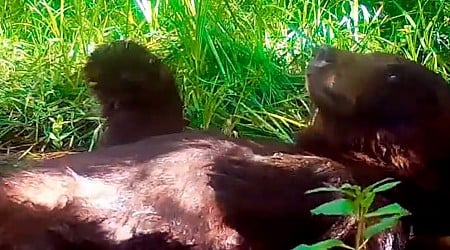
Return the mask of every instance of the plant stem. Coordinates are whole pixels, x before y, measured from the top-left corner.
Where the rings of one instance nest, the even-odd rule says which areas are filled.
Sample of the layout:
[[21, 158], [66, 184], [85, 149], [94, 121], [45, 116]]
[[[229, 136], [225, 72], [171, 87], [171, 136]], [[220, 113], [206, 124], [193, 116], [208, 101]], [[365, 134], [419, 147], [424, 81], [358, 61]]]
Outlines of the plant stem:
[[357, 230], [355, 242], [355, 249], [360, 250], [366, 250], [366, 245], [363, 238], [364, 233], [365, 229], [364, 210], [361, 205], [358, 206], [357, 215]]

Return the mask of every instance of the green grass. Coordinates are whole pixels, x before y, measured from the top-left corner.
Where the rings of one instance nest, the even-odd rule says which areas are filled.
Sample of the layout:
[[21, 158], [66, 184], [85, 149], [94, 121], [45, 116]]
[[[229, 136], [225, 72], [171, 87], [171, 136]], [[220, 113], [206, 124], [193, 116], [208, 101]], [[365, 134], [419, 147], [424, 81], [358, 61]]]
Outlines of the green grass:
[[308, 121], [308, 98], [305, 92], [303, 75], [306, 64], [317, 46], [324, 43], [353, 51], [382, 51], [398, 53], [420, 62], [449, 79], [450, 63], [450, 4], [443, 0], [407, 0], [382, 4], [378, 1], [324, 0], [227, 0], [223, 1], [205, 0], [152, 0], [150, 8], [142, 11], [134, 1], [118, 0], [59, 0], [8, 0], [0, 5], [0, 79], [2, 86], [0, 93], [0, 138], [2, 150], [55, 150], [93, 147], [103, 128], [97, 104], [88, 91], [79, 70], [94, 45], [122, 38], [132, 39], [147, 44], [152, 51], [162, 57], [176, 71], [178, 83], [186, 105], [186, 114], [194, 128], [219, 130], [229, 136], [269, 137], [290, 142], [292, 133], [304, 127]]

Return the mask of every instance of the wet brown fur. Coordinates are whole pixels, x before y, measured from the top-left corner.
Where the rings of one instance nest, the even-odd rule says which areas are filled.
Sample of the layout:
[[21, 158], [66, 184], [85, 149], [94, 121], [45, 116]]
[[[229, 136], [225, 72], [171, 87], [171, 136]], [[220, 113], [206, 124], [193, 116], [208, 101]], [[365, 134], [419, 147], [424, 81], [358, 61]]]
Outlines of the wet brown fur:
[[310, 64], [308, 71], [308, 90], [316, 110], [316, 117], [311, 126], [300, 133], [297, 140], [299, 150], [330, 158], [344, 165], [350, 169], [357, 183], [366, 185], [386, 177], [393, 177], [403, 182], [400, 186], [388, 194], [391, 199], [398, 202], [413, 213], [411, 222], [417, 235], [437, 236], [450, 235], [450, 209], [445, 197], [449, 196], [450, 130], [450, 88], [443, 78], [419, 64], [396, 55], [378, 53], [366, 54], [358, 54], [327, 47], [320, 50]]
[[86, 79], [102, 107], [102, 114], [106, 119], [107, 128], [102, 139], [102, 145], [107, 146], [131, 143], [150, 136], [181, 132], [187, 124], [183, 116], [183, 103], [174, 78], [168, 67], [162, 63], [160, 59], [150, 52], [143, 46], [132, 41], [116, 41], [100, 46], [90, 55], [84, 69]]

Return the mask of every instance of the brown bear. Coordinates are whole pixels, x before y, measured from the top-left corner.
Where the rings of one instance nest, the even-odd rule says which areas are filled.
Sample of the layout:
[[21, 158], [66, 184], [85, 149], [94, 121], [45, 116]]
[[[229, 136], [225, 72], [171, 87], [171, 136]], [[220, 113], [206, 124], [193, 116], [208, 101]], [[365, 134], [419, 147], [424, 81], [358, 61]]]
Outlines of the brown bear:
[[328, 157], [344, 165], [350, 169], [357, 183], [361, 185], [366, 185], [385, 177], [394, 177], [403, 183], [387, 196], [410, 210], [413, 215], [409, 218], [415, 233], [422, 236], [450, 236], [450, 207], [445, 199], [449, 195], [450, 187], [449, 181], [450, 147], [450, 88], [443, 78], [421, 65], [397, 55], [379, 53], [357, 54], [328, 47], [322, 47], [309, 65], [307, 79], [307, 88], [316, 111], [312, 126], [300, 132], [296, 142], [300, 152], [307, 151], [316, 155]]
[[[326, 129], [325, 115], [335, 118], [335, 124], [345, 124], [336, 131], [342, 134], [349, 125], [357, 136], [365, 127], [353, 126], [364, 122], [355, 115], [360, 114], [371, 125], [383, 124], [383, 107], [370, 105], [372, 96], [364, 91], [372, 93], [391, 86], [372, 84], [379, 68], [389, 65], [389, 55], [380, 55], [369, 61], [370, 56], [350, 53], [337, 53], [333, 60], [320, 62], [326, 49], [322, 49], [311, 63], [308, 88], [314, 105], [319, 109], [318, 118], [311, 128], [301, 135], [298, 146], [302, 151], [310, 150], [345, 163], [340, 164], [327, 158], [297, 153], [289, 155], [290, 147], [254, 143], [247, 140], [237, 140], [204, 133], [179, 133], [148, 137], [133, 143], [113, 146], [43, 162], [40, 167], [8, 174], [1, 179], [0, 213], [11, 220], [0, 224], [4, 237], [0, 239], [0, 245], [26, 248], [36, 244], [55, 249], [65, 249], [96, 246], [100, 249], [145, 249], [144, 238], [153, 244], [167, 243], [172, 247], [185, 247], [195, 249], [290, 249], [301, 243], [313, 243], [336, 233], [328, 230], [340, 222], [339, 218], [311, 215], [310, 210], [319, 204], [341, 196], [335, 193], [303, 194], [306, 190], [325, 185], [339, 185], [345, 182], [366, 184], [391, 175], [390, 168], [369, 157], [367, 151], [340, 151], [347, 145], [338, 140], [328, 140], [339, 136]], [[430, 93], [438, 98], [429, 117], [446, 122], [443, 111], [446, 106], [445, 83], [429, 71], [423, 70], [413, 80], [432, 82], [414, 85], [418, 95], [409, 95], [411, 101], [421, 100], [420, 93]], [[421, 202], [431, 197], [421, 197], [420, 192], [433, 195], [445, 191], [441, 182], [434, 186], [422, 183], [413, 175], [401, 174], [410, 172], [392, 171], [411, 184], [411, 189], [398, 190], [405, 197], [392, 195], [394, 201], [404, 197], [409, 207], [415, 202]], [[374, 241], [372, 249], [403, 249], [405, 234], [400, 228]], [[406, 105], [391, 117], [384, 115], [393, 120], [416, 117]], [[41, 220], [25, 228], [8, 231], [9, 226], [25, 221], [34, 221], [36, 216]], [[400, 60], [399, 67], [406, 76], [413, 74], [418, 66], [400, 67], [407, 62]], [[439, 166], [426, 162], [431, 173], [446, 173]], [[357, 77], [361, 82], [352, 81], [353, 71], [359, 68], [367, 70]], [[403, 138], [403, 129], [397, 129], [386, 135]], [[367, 109], [352, 107], [353, 96]], [[349, 67], [337, 67], [332, 64], [344, 60]], [[334, 75], [325, 70], [329, 65], [340, 72]], [[425, 133], [425, 127], [418, 126], [414, 134]], [[347, 153], [360, 161], [345, 161]], [[379, 240], [396, 238], [393, 248], [391, 242]], [[434, 236], [442, 232], [438, 230], [429, 233]], [[352, 233], [342, 236], [346, 242]], [[282, 150], [286, 154], [270, 155]], [[361, 137], [348, 137], [352, 142]], [[377, 114], [370, 120], [370, 112]], [[397, 145], [388, 140], [388, 146]], [[392, 78], [379, 78], [389, 82]], [[364, 86], [354, 87], [355, 82]], [[416, 220], [421, 221], [420, 213]], [[34, 236], [25, 238], [20, 235]], [[20, 209], [12, 210], [17, 205]]]
[[102, 107], [102, 114], [106, 119], [107, 128], [102, 139], [103, 146], [131, 143], [148, 136], [182, 132], [187, 123], [183, 116], [183, 103], [174, 78], [168, 67], [162, 63], [160, 59], [150, 52], [143, 46], [135, 42], [119, 40], [99, 46], [89, 57], [84, 69], [85, 77]]

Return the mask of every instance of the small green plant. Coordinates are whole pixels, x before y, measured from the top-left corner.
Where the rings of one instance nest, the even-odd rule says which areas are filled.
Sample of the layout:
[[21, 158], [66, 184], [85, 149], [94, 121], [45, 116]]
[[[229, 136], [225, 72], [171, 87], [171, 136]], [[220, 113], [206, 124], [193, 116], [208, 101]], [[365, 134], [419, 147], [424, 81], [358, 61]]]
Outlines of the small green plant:
[[390, 204], [377, 209], [375, 211], [369, 212], [377, 193], [391, 189], [400, 183], [399, 181], [391, 181], [393, 178], [386, 178], [363, 189], [359, 185], [344, 184], [339, 187], [321, 187], [316, 189], [310, 190], [305, 193], [309, 194], [319, 192], [339, 192], [343, 194], [345, 198], [337, 199], [323, 204], [311, 210], [314, 215], [321, 215], [353, 216], [357, 225], [357, 231], [355, 237], [355, 246], [353, 247], [347, 245], [339, 239], [329, 239], [311, 245], [301, 244], [293, 250], [323, 250], [330, 249], [334, 247], [342, 247], [348, 249], [359, 250], [363, 250], [367, 249], [367, 242], [375, 235], [395, 226], [401, 217], [411, 214], [407, 210], [403, 208], [397, 203]]
[[49, 133], [49, 137], [52, 142], [52, 144], [58, 148], [61, 148], [63, 139], [67, 137], [69, 135], [68, 133], [64, 134], [63, 135], [62, 130], [63, 132], [64, 118], [60, 115], [59, 114], [55, 120], [53, 117], [48, 118], [51, 120], [52, 124], [52, 129]]

